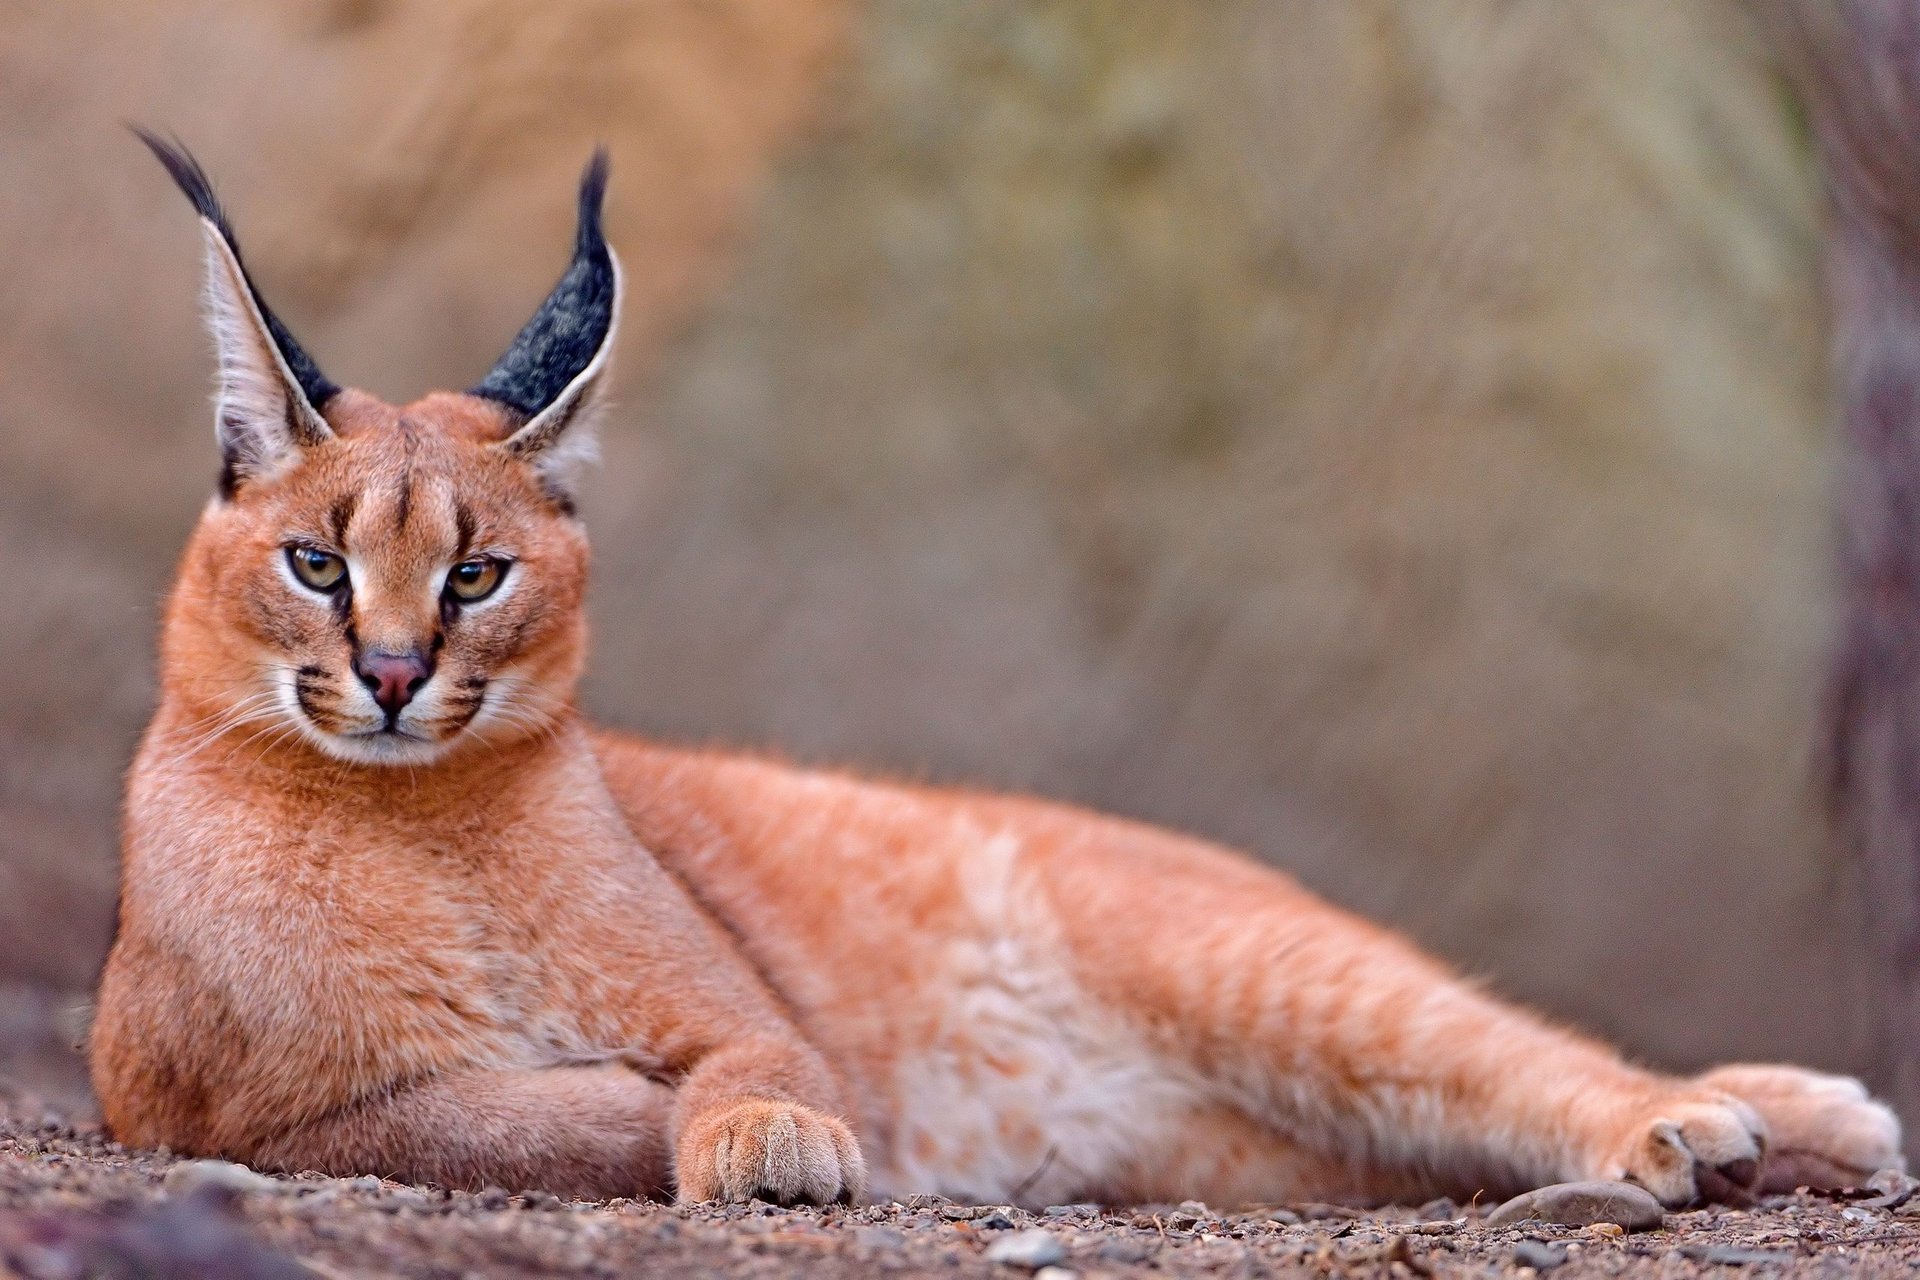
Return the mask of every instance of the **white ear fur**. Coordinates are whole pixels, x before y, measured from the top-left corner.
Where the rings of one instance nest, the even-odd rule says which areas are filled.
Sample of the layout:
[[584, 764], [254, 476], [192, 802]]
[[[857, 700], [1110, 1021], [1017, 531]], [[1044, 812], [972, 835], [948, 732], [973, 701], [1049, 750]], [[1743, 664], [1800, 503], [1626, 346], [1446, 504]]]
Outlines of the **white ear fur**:
[[271, 335], [236, 255], [213, 221], [202, 219], [207, 245], [206, 305], [208, 326], [216, 348], [219, 386], [216, 395], [216, 434], [230, 474], [242, 478], [262, 478], [276, 473], [294, 461], [300, 450], [333, 438], [332, 430], [306, 396]]
[[610, 363], [618, 331], [624, 280], [618, 257], [608, 249], [614, 280], [613, 302], [607, 330], [592, 357], [548, 406], [496, 446], [527, 460], [554, 491], [571, 496], [580, 472], [598, 458], [597, 429], [609, 406], [604, 375]]

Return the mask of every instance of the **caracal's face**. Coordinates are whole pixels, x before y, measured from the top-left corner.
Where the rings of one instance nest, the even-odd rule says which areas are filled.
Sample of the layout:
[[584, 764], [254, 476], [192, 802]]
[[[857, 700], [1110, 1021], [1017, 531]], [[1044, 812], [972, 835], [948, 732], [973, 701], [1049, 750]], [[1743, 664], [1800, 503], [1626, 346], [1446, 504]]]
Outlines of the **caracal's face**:
[[400, 410], [348, 390], [328, 406], [336, 437], [305, 451], [285, 474], [250, 483], [208, 508], [194, 544], [206, 598], [182, 603], [204, 614], [198, 633], [227, 652], [200, 669], [221, 671], [224, 688], [202, 690], [227, 726], [257, 725], [259, 739], [296, 735], [334, 758], [368, 764], [423, 764], [467, 741], [492, 744], [545, 729], [569, 700], [582, 660], [586, 539], [566, 503], [544, 489], [534, 469], [493, 446], [508, 429], [495, 406], [468, 396], [440, 394]]
[[468, 392], [441, 392], [401, 408], [331, 382], [270, 310], [244, 267], [230, 223], [199, 163], [176, 143], [140, 133], [200, 215], [207, 254], [207, 318], [218, 361], [215, 425], [222, 456], [221, 486], [195, 531], [170, 608], [163, 645], [170, 696], [184, 702], [188, 751], [230, 740], [303, 743], [338, 760], [367, 765], [425, 765], [467, 744], [491, 745], [548, 731], [567, 710], [583, 659], [586, 543], [570, 499], [574, 472], [591, 453], [591, 425], [612, 346], [620, 292], [619, 267], [600, 229], [608, 160], [598, 151], [581, 176], [574, 254], [558, 284], [485, 378]]

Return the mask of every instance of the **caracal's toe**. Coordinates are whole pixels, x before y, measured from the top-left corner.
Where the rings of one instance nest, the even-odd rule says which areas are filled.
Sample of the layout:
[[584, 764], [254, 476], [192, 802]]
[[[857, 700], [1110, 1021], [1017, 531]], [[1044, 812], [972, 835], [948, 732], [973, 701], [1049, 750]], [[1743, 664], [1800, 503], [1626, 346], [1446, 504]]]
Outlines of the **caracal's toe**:
[[1764, 1192], [1786, 1191], [1802, 1185], [1824, 1189], [1862, 1185], [1879, 1169], [1905, 1169], [1900, 1121], [1886, 1105], [1874, 1099], [1856, 1079], [1787, 1066], [1742, 1064], [1721, 1067], [1700, 1077], [1701, 1085], [1737, 1096], [1761, 1115], [1770, 1137], [1757, 1188]]
[[1665, 1205], [1678, 1206], [1700, 1200], [1740, 1200], [1756, 1182], [1768, 1141], [1766, 1123], [1754, 1109], [1732, 1094], [1709, 1089], [1680, 1089], [1652, 1106], [1637, 1110], [1607, 1143], [1597, 1173], [1604, 1177], [1628, 1180], [1642, 1185]]
[[865, 1165], [853, 1135], [841, 1121], [799, 1104], [749, 1099], [696, 1117], [680, 1137], [677, 1175], [679, 1198], [686, 1202], [713, 1200], [743, 1201], [757, 1197], [781, 1204], [853, 1202], [864, 1193]]

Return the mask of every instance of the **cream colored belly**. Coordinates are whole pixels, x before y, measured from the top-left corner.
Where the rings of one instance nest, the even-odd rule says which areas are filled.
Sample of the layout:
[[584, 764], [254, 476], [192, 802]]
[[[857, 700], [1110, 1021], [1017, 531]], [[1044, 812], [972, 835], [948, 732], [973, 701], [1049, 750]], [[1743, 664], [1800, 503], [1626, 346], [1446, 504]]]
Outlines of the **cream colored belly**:
[[887, 1197], [927, 1191], [978, 1202], [1058, 1203], [1097, 1195], [1172, 1139], [1205, 1098], [1206, 1084], [1190, 1070], [1151, 1051], [1135, 1029], [1093, 1003], [1064, 963], [1058, 934], [1041, 895], [1022, 883], [1016, 840], [1002, 835], [983, 841], [962, 878], [974, 927], [947, 943], [916, 994], [910, 1048], [892, 1059], [888, 1079], [869, 1082], [875, 1147], [867, 1152], [875, 1191]]
[[1056, 1002], [992, 983], [957, 991], [948, 1032], [897, 1065], [891, 1089], [893, 1112], [881, 1149], [868, 1152], [876, 1193], [893, 1197], [927, 1190], [973, 1202], [1053, 1204], [1114, 1195], [1138, 1167], [1178, 1139], [1185, 1122], [1204, 1102], [1202, 1086], [1147, 1053], [1126, 1031], [1082, 1010], [1055, 1017]]

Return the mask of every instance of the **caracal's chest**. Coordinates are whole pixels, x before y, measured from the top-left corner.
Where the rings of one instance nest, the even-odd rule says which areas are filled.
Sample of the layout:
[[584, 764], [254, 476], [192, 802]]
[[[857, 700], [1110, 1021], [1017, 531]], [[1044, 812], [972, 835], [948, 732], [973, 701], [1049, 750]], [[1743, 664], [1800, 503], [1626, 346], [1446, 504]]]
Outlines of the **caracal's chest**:
[[369, 806], [292, 813], [284, 803], [251, 804], [243, 796], [222, 807], [198, 831], [158, 842], [152, 876], [185, 911], [176, 932], [195, 952], [212, 985], [248, 1022], [308, 1028], [312, 1053], [355, 1046], [354, 1074], [366, 1081], [455, 1066], [529, 1066], [621, 1056], [644, 1062], [649, 1028], [644, 936], [650, 909], [647, 877], [616, 818], [611, 829], [563, 809], [544, 825], [484, 813], [471, 820], [394, 817]]

